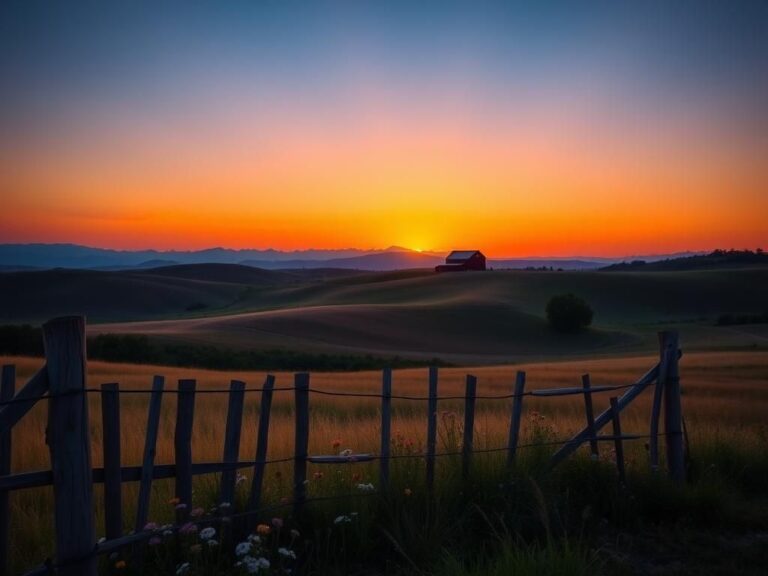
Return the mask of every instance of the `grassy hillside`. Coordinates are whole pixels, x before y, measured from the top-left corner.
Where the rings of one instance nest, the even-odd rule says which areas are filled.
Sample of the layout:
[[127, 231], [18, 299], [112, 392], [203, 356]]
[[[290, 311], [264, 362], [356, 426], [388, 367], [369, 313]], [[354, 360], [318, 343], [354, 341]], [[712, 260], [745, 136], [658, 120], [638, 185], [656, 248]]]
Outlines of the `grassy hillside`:
[[[279, 347], [300, 350], [441, 358], [452, 363], [511, 361], [522, 357], [646, 351], [654, 348], [655, 331], [666, 325], [678, 326], [687, 345], [702, 348], [766, 346], [768, 332], [762, 324], [750, 327], [714, 326], [722, 314], [756, 314], [768, 309], [768, 268], [666, 272], [561, 272], [497, 271], [482, 273], [437, 274], [427, 270], [357, 274], [335, 271], [268, 271], [230, 265], [169, 266], [147, 271], [114, 272], [56, 271], [1, 274], [0, 281], [1, 318], [3, 322], [40, 321], [59, 314], [81, 313], [88, 315], [92, 333], [123, 332], [145, 334], [161, 339], [259, 349]], [[565, 336], [553, 332], [544, 320], [544, 306], [553, 295], [572, 292], [587, 300], [595, 311], [594, 327], [581, 335]]]

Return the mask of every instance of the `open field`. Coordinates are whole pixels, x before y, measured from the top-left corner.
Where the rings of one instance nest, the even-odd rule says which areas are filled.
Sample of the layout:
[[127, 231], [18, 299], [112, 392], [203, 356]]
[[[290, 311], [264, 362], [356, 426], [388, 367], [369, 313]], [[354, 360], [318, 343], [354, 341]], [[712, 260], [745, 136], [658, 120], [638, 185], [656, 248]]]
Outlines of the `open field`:
[[[746, 352], [686, 353], [682, 360], [683, 411], [691, 442], [691, 458], [695, 461], [720, 453], [765, 454], [768, 435], [768, 351]], [[502, 366], [473, 367], [470, 371], [478, 377], [478, 395], [509, 394], [516, 369], [527, 370], [529, 389], [578, 384], [581, 373], [590, 372], [594, 385], [631, 383], [657, 361], [652, 355], [634, 357]], [[334, 441], [359, 452], [378, 452], [379, 433], [378, 401], [311, 395], [310, 454], [332, 454]], [[12, 493], [12, 556], [16, 570], [50, 554], [52, 512], [46, 491], [35, 489]], [[265, 374], [224, 372], [91, 362], [89, 366], [89, 387], [116, 380], [123, 389], [148, 389], [153, 373], [165, 374], [170, 389], [178, 378], [197, 378], [199, 389], [226, 389], [231, 378], [243, 379], [250, 387], [260, 387]], [[583, 425], [582, 399], [578, 396], [556, 399], [526, 398], [522, 441], [565, 438]], [[193, 433], [193, 454], [196, 461], [212, 461], [221, 459], [226, 395], [198, 396]], [[13, 470], [24, 471], [48, 468], [47, 448], [44, 443], [45, 411], [43, 402], [14, 429]], [[356, 482], [377, 482], [375, 463], [336, 467], [309, 465], [309, 496], [348, 492]], [[393, 434], [395, 453], [422, 451], [426, 423], [424, 402], [393, 401]], [[124, 395], [121, 400], [123, 465], [140, 464], [148, 400], [144, 395]], [[476, 449], [505, 446], [509, 423], [510, 401], [478, 400], [476, 423]], [[269, 459], [293, 454], [292, 392], [275, 392]], [[327, 390], [379, 392], [380, 373], [313, 373], [311, 387]], [[440, 403], [438, 452], [454, 450], [460, 437], [461, 402], [447, 401]], [[733, 465], [706, 472], [735, 492], [738, 486], [762, 482], [741, 462], [751, 460], [725, 455]], [[175, 398], [166, 394], [157, 453], [157, 463], [172, 462]], [[258, 394], [247, 394], [240, 458], [252, 459], [255, 452], [255, 424], [258, 412]], [[621, 415], [624, 431], [646, 434], [651, 394], [649, 390]], [[265, 486], [267, 501], [274, 502], [290, 494], [290, 464], [269, 466]], [[423, 395], [426, 390], [426, 369], [395, 371], [393, 394]], [[422, 464], [418, 459], [395, 462], [397, 480], [418, 494], [422, 480]], [[166, 522], [173, 514], [166, 501], [173, 496], [171, 481], [158, 481], [154, 487], [152, 519]], [[462, 395], [467, 369], [453, 368], [440, 370], [440, 395]], [[95, 466], [102, 462], [99, 400], [95, 394], [91, 401], [92, 451]], [[627, 446], [629, 473], [642, 474], [648, 463], [643, 441]], [[195, 483], [196, 505], [208, 505], [215, 500], [216, 477], [202, 477]], [[2, 358], [2, 363], [16, 363], [20, 381], [28, 377], [43, 364], [40, 359]], [[743, 520], [747, 527], [768, 519], [768, 505], [761, 499]], [[124, 486], [125, 520], [131, 522], [137, 487]], [[452, 472], [451, 459], [438, 459], [438, 487]], [[503, 455], [477, 455], [479, 469], [503, 459]], [[291, 386], [291, 374], [278, 374], [276, 386]], [[594, 398], [598, 412], [608, 406], [605, 393]], [[313, 478], [313, 472], [324, 472], [324, 478]], [[603, 452], [610, 459], [610, 448], [604, 445]], [[247, 482], [238, 497], [244, 499]], [[98, 508], [101, 488], [96, 488]]]

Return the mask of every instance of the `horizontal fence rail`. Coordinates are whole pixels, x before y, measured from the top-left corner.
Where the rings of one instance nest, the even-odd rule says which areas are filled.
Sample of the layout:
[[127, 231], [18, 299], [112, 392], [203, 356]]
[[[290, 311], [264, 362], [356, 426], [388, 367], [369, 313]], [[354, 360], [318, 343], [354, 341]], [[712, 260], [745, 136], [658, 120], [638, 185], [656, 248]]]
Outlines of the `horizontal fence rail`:
[[[383, 370], [381, 393], [336, 391], [312, 388], [309, 373], [296, 374], [293, 386], [275, 387], [275, 376], [268, 375], [262, 387], [249, 387], [243, 382], [233, 381], [228, 389], [199, 389], [194, 380], [180, 380], [177, 389], [166, 389], [163, 376], [155, 376], [151, 389], [120, 389], [118, 382], [91, 389], [85, 385], [84, 319], [78, 316], [53, 320], [45, 325], [46, 364], [16, 393], [14, 367], [3, 366], [0, 399], [0, 576], [7, 574], [9, 528], [11, 524], [8, 495], [11, 491], [53, 485], [56, 535], [56, 557], [28, 574], [50, 573], [96, 575], [95, 557], [143, 542], [155, 533], [146, 529], [153, 480], [175, 479], [175, 494], [185, 506], [179, 507], [173, 531], [185, 523], [219, 523], [220, 517], [190, 518], [193, 476], [221, 474], [219, 504], [227, 507], [226, 519], [241, 518], [247, 528], [252, 530], [259, 517], [271, 510], [289, 507], [297, 517], [310, 502], [369, 496], [388, 491], [391, 460], [416, 459], [424, 460], [427, 494], [432, 495], [437, 458], [461, 457], [464, 482], [470, 477], [472, 456], [506, 452], [508, 466], [515, 463], [518, 450], [540, 447], [556, 447], [549, 464], [553, 468], [586, 443], [594, 460], [598, 457], [601, 442], [613, 442], [619, 481], [625, 483], [623, 442], [648, 439], [651, 470], [658, 469], [658, 438], [664, 437], [669, 478], [679, 483], [685, 479], [678, 361], [681, 356], [676, 332], [659, 333], [660, 361], [632, 384], [591, 386], [589, 375], [582, 375], [582, 386], [525, 390], [526, 374], [519, 371], [510, 394], [477, 395], [477, 377], [467, 375], [465, 395], [438, 395], [438, 368], [429, 368], [428, 396], [393, 394], [393, 371]], [[309, 454], [310, 419], [309, 411], [311, 395], [381, 399], [381, 445], [379, 453]], [[573, 437], [520, 444], [525, 397], [552, 398], [583, 395], [586, 426]], [[50, 470], [11, 473], [11, 430], [40, 399], [48, 402], [49, 424], [68, 427], [49, 442], [52, 466]], [[379, 461], [379, 491], [308, 498], [306, 490], [307, 465], [339, 465]], [[194, 462], [191, 447], [196, 395], [228, 394], [228, 403], [222, 462]], [[402, 454], [390, 453], [392, 400], [423, 401], [427, 406], [426, 445], [424, 451]], [[149, 401], [142, 465], [122, 466], [120, 462], [120, 398], [125, 395], [148, 395]], [[480, 449], [474, 447], [475, 401], [512, 401], [507, 442], [504, 446]], [[274, 392], [292, 392], [294, 400], [295, 442], [293, 455], [267, 459], [272, 400]], [[436, 450], [437, 408], [439, 401], [464, 401], [464, 435], [461, 450], [440, 452]], [[260, 503], [266, 465], [293, 462], [293, 497], [287, 502], [265, 506]], [[154, 462], [163, 398], [170, 394], [177, 396], [173, 464]], [[655, 388], [648, 434], [622, 433], [619, 413], [655, 382]], [[245, 396], [250, 393], [260, 393], [255, 459], [241, 460], [239, 454]], [[96, 394], [101, 398], [104, 467], [91, 467], [87, 396]], [[122, 534], [122, 483], [139, 482], [134, 533]], [[104, 484], [106, 541], [95, 543], [92, 499], [93, 484]], [[249, 497], [244, 510], [229, 509], [234, 498], [237, 470], [253, 469]], [[595, 417], [593, 409], [593, 395], [623, 390], [623, 395], [611, 398], [609, 408]], [[613, 434], [599, 434], [609, 422], [613, 424]], [[663, 409], [664, 432], [658, 431]]]

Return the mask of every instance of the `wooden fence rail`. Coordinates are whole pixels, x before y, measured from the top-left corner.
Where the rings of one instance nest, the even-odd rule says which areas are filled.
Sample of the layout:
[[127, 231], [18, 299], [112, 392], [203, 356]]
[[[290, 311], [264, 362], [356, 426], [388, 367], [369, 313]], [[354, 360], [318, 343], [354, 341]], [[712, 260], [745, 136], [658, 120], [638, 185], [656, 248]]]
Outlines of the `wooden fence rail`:
[[[424, 458], [427, 491], [433, 493], [437, 458], [454, 454], [437, 452], [437, 408], [441, 398], [438, 394], [439, 369], [430, 367], [428, 379], [426, 449], [425, 454], [391, 455], [392, 398], [423, 399], [393, 395], [393, 375], [390, 369], [383, 370], [381, 394], [349, 394], [312, 390], [308, 372], [294, 375], [295, 428], [294, 453], [290, 458], [267, 460], [274, 375], [267, 376], [261, 391], [255, 460], [239, 460], [246, 383], [232, 380], [228, 392], [228, 407], [221, 462], [193, 462], [192, 439], [196, 395], [200, 393], [194, 380], [179, 380], [178, 389], [166, 391], [164, 377], [155, 375], [150, 391], [121, 391], [118, 383], [107, 383], [97, 390], [86, 388], [85, 322], [83, 317], [66, 317], [49, 321], [43, 328], [47, 364], [17, 392], [14, 366], [3, 366], [0, 387], [0, 576], [8, 575], [8, 539], [12, 520], [8, 497], [11, 490], [53, 485], [56, 559], [59, 574], [95, 576], [97, 555], [142, 542], [152, 534], [144, 530], [148, 519], [151, 489], [154, 479], [174, 478], [176, 496], [182, 505], [177, 508], [177, 523], [188, 522], [192, 499], [192, 480], [195, 475], [221, 473], [219, 503], [233, 504], [239, 469], [252, 468], [252, 481], [246, 508], [230, 514], [242, 521], [240, 525], [252, 530], [262, 509], [262, 491], [266, 464], [293, 461], [293, 514], [299, 517], [307, 503], [307, 463], [343, 463], [379, 460], [379, 490], [386, 491], [390, 483], [390, 460], [403, 457]], [[464, 423], [461, 465], [464, 482], [470, 478], [473, 455], [480, 452], [506, 451], [508, 465], [514, 464], [518, 449], [525, 396], [552, 397], [580, 394], [584, 397], [585, 427], [554, 452], [549, 465], [555, 466], [588, 442], [592, 458], [599, 457], [598, 441], [614, 441], [619, 481], [625, 483], [623, 441], [649, 437], [650, 469], [659, 469], [658, 432], [662, 408], [668, 472], [674, 482], [684, 482], [685, 473], [678, 361], [680, 356], [676, 332], [660, 332], [660, 362], [633, 384], [618, 386], [592, 386], [588, 374], [583, 375], [581, 387], [525, 390], [526, 374], [518, 371], [512, 394], [496, 397], [476, 396], [477, 378], [467, 374], [464, 397], [450, 397], [464, 400]], [[381, 441], [379, 454], [309, 455], [310, 395], [314, 392], [344, 396], [378, 396], [381, 401]], [[47, 441], [50, 449], [51, 470], [11, 473], [11, 429], [42, 397], [48, 401]], [[144, 448], [141, 466], [121, 466], [120, 397], [126, 392], [150, 394]], [[508, 445], [496, 449], [474, 450], [475, 405], [478, 398], [512, 401]], [[173, 464], [156, 464], [155, 456], [163, 395], [169, 391], [177, 395]], [[655, 382], [649, 436], [622, 433], [620, 412]], [[103, 468], [91, 467], [87, 393], [100, 391], [103, 435]], [[139, 482], [134, 534], [123, 534], [122, 483]], [[93, 484], [104, 483], [104, 519], [106, 542], [95, 544]], [[595, 418], [593, 410], [593, 394], [613, 390], [625, 390], [620, 397], [611, 397], [609, 408]], [[613, 425], [613, 435], [597, 435], [610, 421]], [[43, 574], [49, 570], [43, 566], [29, 574]]]

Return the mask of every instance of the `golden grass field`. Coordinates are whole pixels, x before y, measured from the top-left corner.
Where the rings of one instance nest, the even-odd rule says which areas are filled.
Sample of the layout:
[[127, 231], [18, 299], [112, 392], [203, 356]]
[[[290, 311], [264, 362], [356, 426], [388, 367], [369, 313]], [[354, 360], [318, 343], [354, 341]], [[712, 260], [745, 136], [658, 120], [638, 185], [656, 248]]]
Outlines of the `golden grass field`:
[[[768, 351], [689, 353], [680, 360], [684, 415], [694, 452], [698, 444], [716, 440], [741, 445], [765, 441], [768, 434]], [[527, 371], [527, 389], [580, 385], [580, 374], [591, 373], [593, 385], [632, 383], [657, 362], [654, 356], [497, 366], [440, 369], [439, 395], [463, 395], [466, 372], [478, 376], [478, 395], [510, 394], [516, 370]], [[345, 398], [312, 394], [311, 399], [310, 454], [331, 454], [334, 441], [357, 452], [379, 452], [379, 415], [377, 399]], [[52, 552], [52, 515], [50, 489], [29, 489], [11, 493], [11, 554], [14, 569], [35, 565]], [[93, 388], [107, 382], [119, 382], [122, 389], [149, 389], [154, 373], [166, 376], [166, 389], [175, 388], [178, 378], [196, 378], [199, 389], [227, 389], [231, 379], [241, 379], [253, 388], [262, 386], [265, 373], [225, 372], [97, 362], [88, 363], [88, 386]], [[536, 433], [563, 439], [583, 425], [583, 400], [579, 395], [559, 398], [525, 398], [522, 443]], [[227, 396], [210, 394], [196, 397], [192, 452], [195, 461], [218, 461], [222, 455]], [[16, 472], [48, 469], [49, 463], [44, 437], [46, 415], [45, 402], [41, 402], [13, 429], [13, 467]], [[141, 464], [148, 396], [125, 394], [121, 399], [122, 460], [124, 465]], [[477, 400], [476, 449], [503, 447], [508, 432], [511, 401]], [[423, 444], [426, 429], [425, 402], [393, 401], [393, 439], [402, 453], [410, 442], [417, 453]], [[362, 481], [376, 483], [376, 463], [346, 466], [339, 472], [333, 467], [309, 466], [310, 496], [346, 489], [353, 481], [352, 474], [359, 474]], [[291, 456], [293, 446], [292, 392], [275, 392], [268, 458]], [[312, 373], [310, 386], [321, 390], [379, 392], [381, 375], [378, 371], [353, 373]], [[461, 401], [440, 402], [438, 452], [456, 447], [453, 433], [459, 432], [463, 414]], [[164, 397], [156, 463], [172, 463], [176, 397], [170, 393]], [[259, 393], [248, 393], [246, 401], [240, 456], [243, 461], [254, 459]], [[621, 415], [624, 432], [647, 434], [651, 395], [650, 388]], [[393, 379], [393, 394], [426, 395], [427, 369], [396, 370]], [[266, 499], [274, 501], [290, 494], [291, 463], [269, 466], [265, 482]], [[152, 520], [171, 520], [172, 512], [166, 501], [173, 496], [173, 481], [157, 481], [153, 493]], [[94, 394], [90, 403], [93, 466], [102, 465], [101, 420], [98, 395]], [[43, 363], [42, 358], [2, 357], [0, 361], [17, 365], [17, 390]], [[196, 505], [214, 503], [217, 477], [200, 477], [195, 485]], [[137, 483], [124, 485], [124, 507], [126, 530], [132, 529]], [[647, 461], [642, 440], [628, 447], [628, 466], [645, 466]], [[276, 386], [293, 386], [293, 376], [288, 373], [277, 373]], [[608, 394], [595, 395], [595, 409], [600, 412], [608, 405]], [[97, 522], [102, 526], [100, 487], [96, 489]], [[249, 482], [242, 483], [239, 498], [244, 498]], [[324, 479], [313, 479], [314, 471], [324, 471]], [[408, 469], [420, 471], [419, 460]], [[484, 455], [479, 458], [500, 458], [504, 455]], [[242, 470], [250, 481], [251, 470]], [[436, 464], [439, 476], [442, 460]]]

